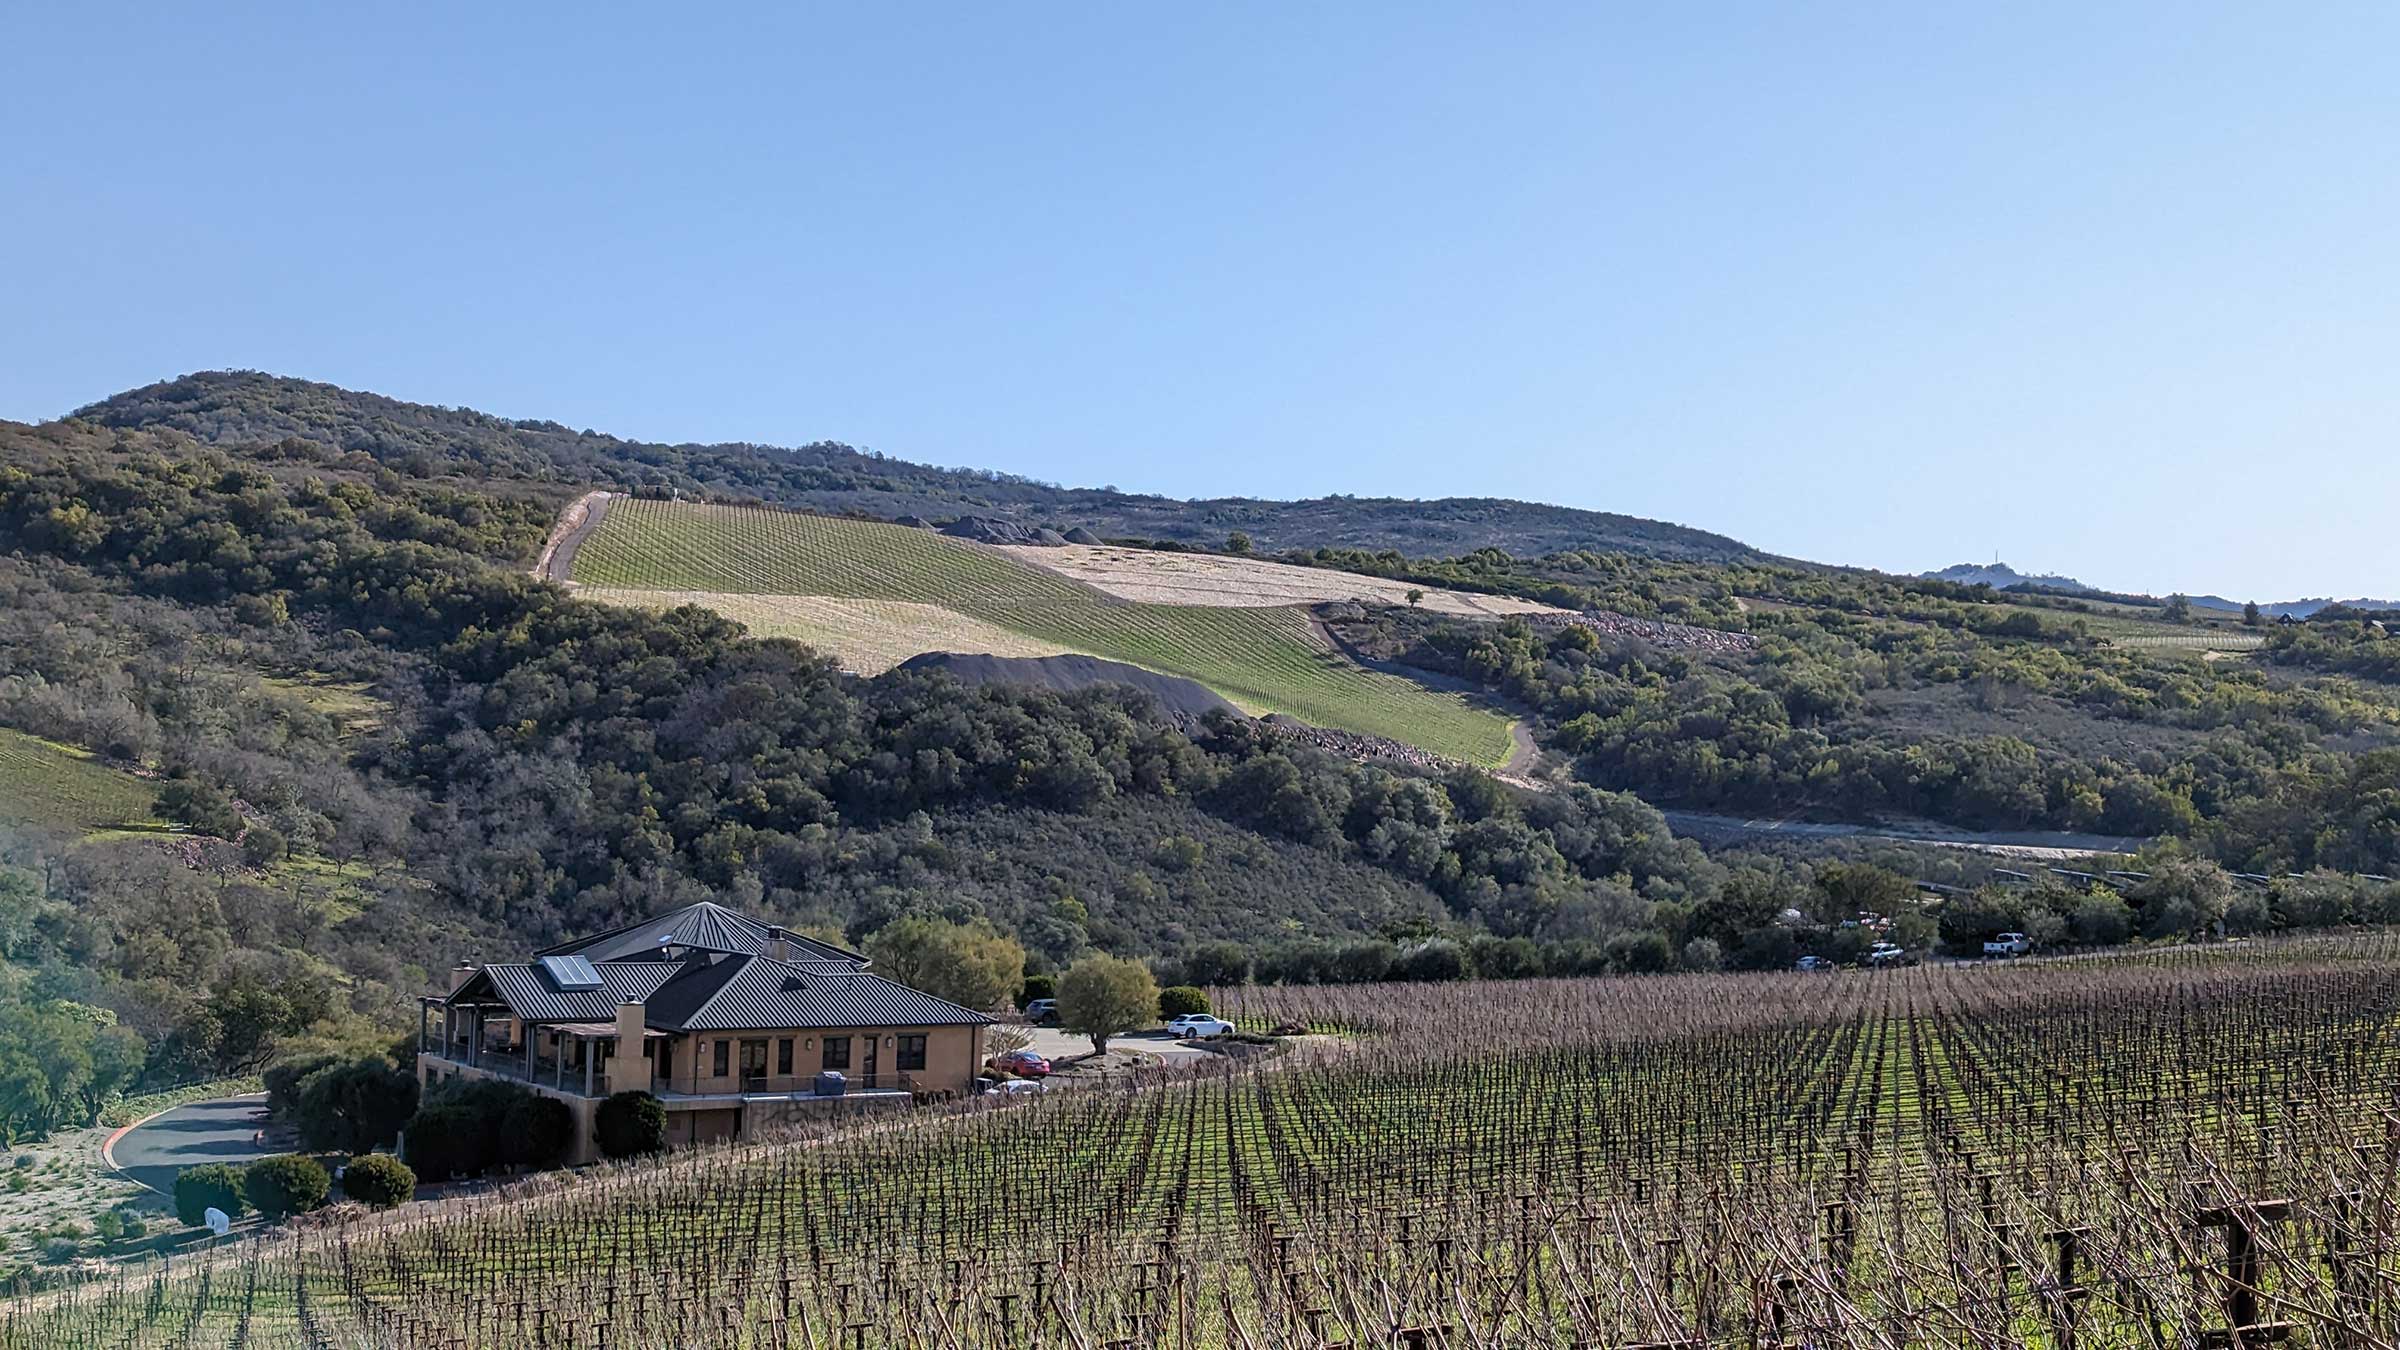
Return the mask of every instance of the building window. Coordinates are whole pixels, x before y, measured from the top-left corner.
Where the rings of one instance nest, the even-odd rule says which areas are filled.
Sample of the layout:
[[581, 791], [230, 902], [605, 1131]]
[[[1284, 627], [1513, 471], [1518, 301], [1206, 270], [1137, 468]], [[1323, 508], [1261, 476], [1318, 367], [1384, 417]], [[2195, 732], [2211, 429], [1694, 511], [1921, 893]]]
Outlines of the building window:
[[778, 1040], [776, 1074], [789, 1077], [794, 1071], [794, 1040], [790, 1038], [782, 1038]]
[[762, 1038], [743, 1040], [741, 1047], [742, 1078], [746, 1081], [764, 1080], [767, 1071], [768, 1041]]
[[902, 1071], [923, 1071], [926, 1065], [927, 1036], [919, 1034], [898, 1036], [897, 1068]]
[[826, 1070], [848, 1070], [851, 1062], [851, 1038], [846, 1036], [829, 1036], [824, 1039], [822, 1068]]
[[721, 1039], [713, 1044], [713, 1076], [723, 1078], [729, 1075], [731, 1042]]

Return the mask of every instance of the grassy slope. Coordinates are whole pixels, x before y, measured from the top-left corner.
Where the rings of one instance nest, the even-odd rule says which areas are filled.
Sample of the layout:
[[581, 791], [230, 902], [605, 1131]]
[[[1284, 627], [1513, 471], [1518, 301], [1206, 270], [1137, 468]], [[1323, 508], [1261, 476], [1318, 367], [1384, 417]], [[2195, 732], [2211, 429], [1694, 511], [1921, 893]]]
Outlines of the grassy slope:
[[0, 819], [58, 829], [95, 830], [150, 820], [155, 789], [137, 778], [101, 764], [89, 754], [16, 731], [0, 727]]
[[1505, 718], [1398, 677], [1363, 670], [1325, 648], [1304, 614], [1294, 609], [1228, 609], [1125, 602], [990, 550], [907, 527], [742, 508], [630, 501], [617, 503], [575, 558], [575, 580], [605, 588], [808, 596], [934, 604], [974, 620], [1068, 649], [1199, 680], [1252, 712], [1282, 712], [1310, 723], [1384, 736], [1479, 764], [1500, 764], [1510, 750]]

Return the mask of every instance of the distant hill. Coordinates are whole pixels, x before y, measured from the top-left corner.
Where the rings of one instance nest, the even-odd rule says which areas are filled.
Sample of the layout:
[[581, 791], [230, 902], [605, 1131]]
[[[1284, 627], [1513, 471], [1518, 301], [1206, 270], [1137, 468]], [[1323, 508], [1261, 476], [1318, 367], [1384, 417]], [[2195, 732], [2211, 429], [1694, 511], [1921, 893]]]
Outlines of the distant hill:
[[[2286, 602], [2261, 603], [2261, 613], [2270, 618], [2291, 617], [2306, 619], [2323, 610], [2337, 607], [2355, 610], [2386, 610], [2400, 607], [2400, 602], [2366, 598], [2339, 600], [2327, 598], [2310, 598]], [[2239, 613], [2244, 610], [2244, 603], [2213, 595], [2189, 597], [2193, 607]]]
[[[1988, 585], [1996, 589], [2085, 596], [2135, 604], [2162, 604], [2164, 598], [2108, 591], [2056, 574], [2023, 574], [2004, 563], [1984, 564], [1961, 563], [1936, 571], [1921, 573], [1920, 577], [1965, 585]], [[2322, 610], [2335, 607], [2363, 610], [2400, 608], [2396, 602], [2372, 599], [2335, 600], [2327, 598], [2312, 598], [2260, 604], [2261, 613], [2269, 618], [2291, 617], [2306, 618]], [[2187, 597], [2193, 608], [2239, 614], [2245, 611], [2245, 602], [2214, 595], [2192, 595]]]
[[80, 409], [75, 416], [110, 427], [165, 427], [217, 444], [259, 444], [293, 438], [359, 453], [415, 477], [461, 476], [617, 487], [640, 494], [746, 495], [771, 504], [889, 519], [912, 516], [943, 520], [969, 514], [1099, 534], [1215, 545], [1241, 530], [1263, 551], [1312, 546], [1397, 550], [1414, 557], [1454, 555], [1492, 546], [1522, 557], [1583, 548], [1680, 561], [1719, 563], [1767, 561], [1766, 555], [1726, 536], [1637, 517], [1496, 498], [1395, 499], [1340, 496], [1299, 501], [1234, 498], [1187, 501], [1104, 489], [1066, 488], [1004, 473], [916, 464], [826, 441], [794, 447], [644, 443], [542, 421], [510, 420], [467, 409], [414, 404], [331, 385], [252, 372], [205, 372], [133, 390]]
[[1923, 578], [1943, 581], [1961, 585], [1989, 585], [1998, 591], [2017, 586], [2037, 586], [2051, 591], [2086, 592], [2095, 589], [2073, 579], [2055, 574], [2022, 574], [2004, 563], [1984, 564], [1961, 563], [1940, 570], [1920, 574]]

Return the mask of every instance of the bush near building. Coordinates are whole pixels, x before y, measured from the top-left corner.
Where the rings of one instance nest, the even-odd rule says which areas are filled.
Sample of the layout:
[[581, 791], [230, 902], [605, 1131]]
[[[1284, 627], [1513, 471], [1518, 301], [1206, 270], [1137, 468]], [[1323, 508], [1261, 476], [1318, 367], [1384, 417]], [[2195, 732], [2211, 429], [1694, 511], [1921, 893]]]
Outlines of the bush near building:
[[205, 1211], [210, 1208], [220, 1209], [230, 1217], [238, 1217], [248, 1210], [243, 1172], [227, 1164], [215, 1163], [183, 1169], [176, 1178], [173, 1193], [174, 1208], [179, 1220], [187, 1226], [197, 1226], [205, 1222]]
[[390, 1209], [413, 1198], [417, 1180], [415, 1172], [398, 1158], [387, 1154], [375, 1154], [353, 1160], [344, 1171], [341, 1184], [346, 1197], [377, 1209]]
[[640, 1090], [611, 1094], [598, 1108], [595, 1124], [597, 1142], [602, 1153], [609, 1158], [623, 1158], [664, 1151], [667, 1116], [663, 1104], [652, 1094]]
[[279, 1155], [260, 1159], [249, 1164], [243, 1175], [246, 1200], [263, 1216], [273, 1221], [321, 1207], [330, 1195], [331, 1179], [325, 1167], [312, 1158], [302, 1155]]

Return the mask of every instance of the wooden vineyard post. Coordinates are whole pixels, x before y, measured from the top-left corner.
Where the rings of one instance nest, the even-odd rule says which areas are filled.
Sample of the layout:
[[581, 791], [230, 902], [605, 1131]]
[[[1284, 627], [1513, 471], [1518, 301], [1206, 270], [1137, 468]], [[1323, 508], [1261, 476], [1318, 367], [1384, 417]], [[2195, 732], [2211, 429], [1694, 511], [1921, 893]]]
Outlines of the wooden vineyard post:
[[2271, 1200], [2204, 1209], [2196, 1217], [2196, 1226], [2223, 1229], [2226, 1243], [2226, 1269], [2221, 1273], [2226, 1285], [2223, 1304], [2229, 1327], [2203, 1333], [2203, 1344], [2242, 1350], [2288, 1339], [2294, 1324], [2287, 1321], [2263, 1321], [2260, 1316], [2260, 1295], [2265, 1266], [2256, 1225], [2278, 1223], [2290, 1213], [2289, 1201]]
[[2089, 1297], [2090, 1290], [2080, 1283], [2078, 1266], [2081, 1240], [2091, 1232], [2087, 1226], [2053, 1230], [2045, 1236], [2056, 1247], [2056, 1280], [2047, 1295], [2057, 1350], [2076, 1350], [2078, 1321], [2081, 1303]]

